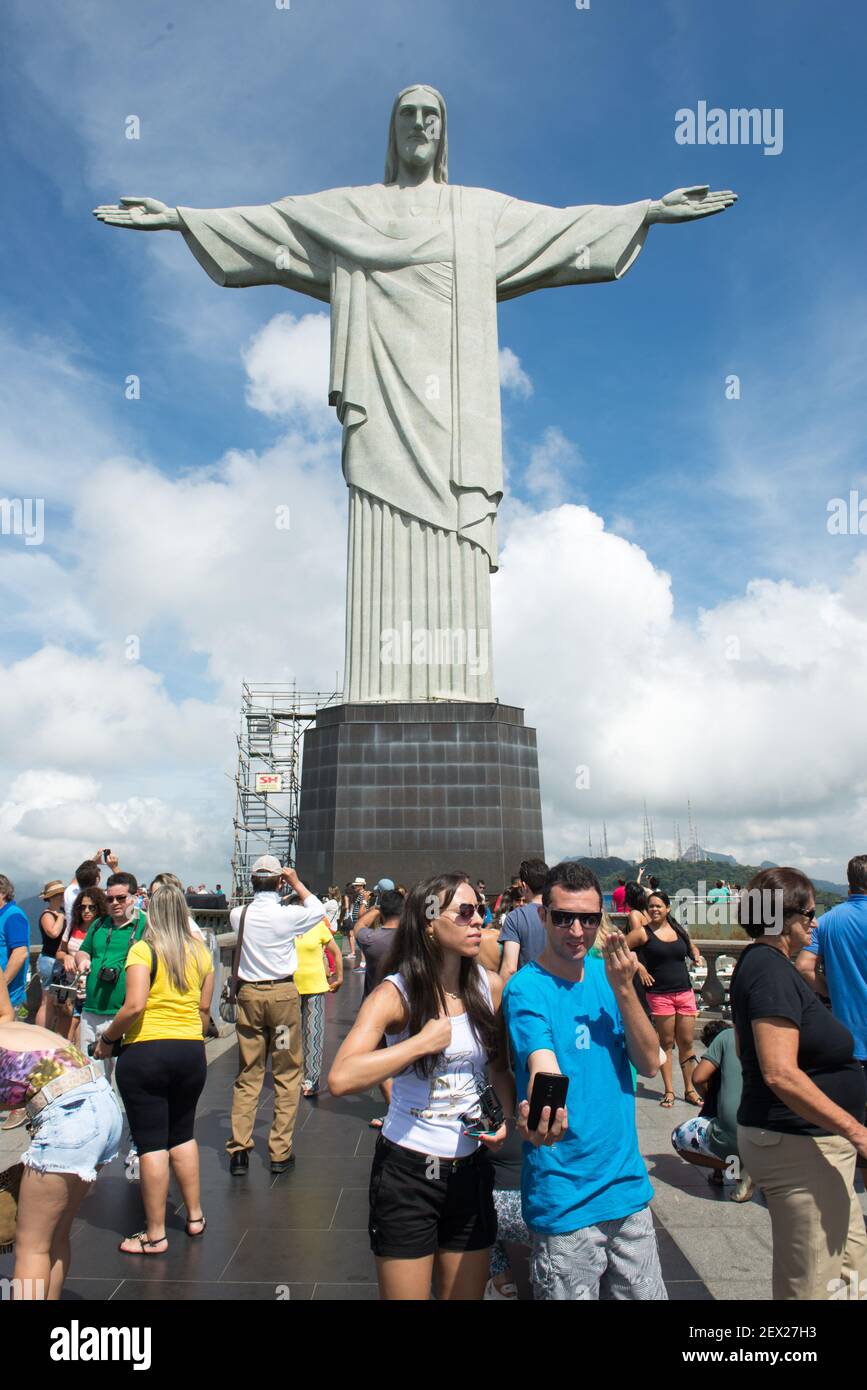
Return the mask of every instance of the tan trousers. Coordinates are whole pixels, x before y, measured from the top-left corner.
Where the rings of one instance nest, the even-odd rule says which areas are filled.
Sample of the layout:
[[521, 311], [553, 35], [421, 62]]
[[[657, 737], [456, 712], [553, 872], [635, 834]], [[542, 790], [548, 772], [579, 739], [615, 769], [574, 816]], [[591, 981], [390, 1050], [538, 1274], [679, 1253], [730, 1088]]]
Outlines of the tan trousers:
[[856, 1151], [849, 1142], [838, 1136], [813, 1137], [793, 1135], [738, 1125], [738, 1148], [745, 1167], [766, 1197], [771, 1219], [773, 1247], [773, 1299], [786, 1301], [839, 1299], [840, 1279], [849, 1285], [849, 1276], [855, 1274], [854, 1288], [867, 1287], [867, 1235], [859, 1202], [853, 1187]]
[[229, 1154], [254, 1148], [253, 1129], [269, 1055], [271, 1059], [275, 1096], [273, 1121], [269, 1137], [269, 1155], [272, 1162], [282, 1162], [290, 1156], [301, 1087], [302, 1055], [299, 997], [294, 983], [264, 984], [246, 983], [240, 986], [237, 997], [238, 1015], [236, 1030], [239, 1054], [239, 1072], [234, 1084], [231, 1115], [232, 1133], [226, 1147]]

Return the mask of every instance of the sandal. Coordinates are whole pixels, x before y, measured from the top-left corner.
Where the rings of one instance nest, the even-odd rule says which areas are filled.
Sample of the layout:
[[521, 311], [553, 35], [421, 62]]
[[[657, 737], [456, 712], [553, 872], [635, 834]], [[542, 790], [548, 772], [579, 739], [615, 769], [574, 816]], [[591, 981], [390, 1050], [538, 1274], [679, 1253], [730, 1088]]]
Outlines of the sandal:
[[[202, 1236], [207, 1226], [207, 1220], [203, 1213], [199, 1218], [187, 1218], [185, 1222], [185, 1230], [188, 1237], [196, 1239]], [[201, 1225], [201, 1229], [197, 1231], [193, 1231], [189, 1228], [193, 1225]]]
[[704, 1103], [702, 1099], [693, 1088], [690, 1088], [684, 1092], [684, 1101], [688, 1104], [700, 1108]]
[[156, 1250], [152, 1248], [165, 1242], [167, 1248], [167, 1235], [155, 1241], [149, 1241], [146, 1230], [126, 1237], [125, 1241], [139, 1241], [140, 1250], [126, 1250], [122, 1242], [118, 1247], [120, 1253], [136, 1256], [143, 1255], [164, 1255], [168, 1250]]
[[673, 1091], [666, 1090], [664, 1094], [663, 1098], [660, 1102], [660, 1106], [663, 1108], [672, 1108], [675, 1099], [675, 1095]]

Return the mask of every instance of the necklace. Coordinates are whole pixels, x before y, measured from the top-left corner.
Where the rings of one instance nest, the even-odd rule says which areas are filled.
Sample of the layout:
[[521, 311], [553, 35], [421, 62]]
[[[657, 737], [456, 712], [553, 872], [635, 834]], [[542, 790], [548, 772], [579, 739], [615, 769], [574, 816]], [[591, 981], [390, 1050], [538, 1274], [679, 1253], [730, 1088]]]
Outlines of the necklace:
[[445, 989], [446, 995], [451, 998], [456, 1000], [460, 1000], [461, 996], [460, 992], [455, 992]]

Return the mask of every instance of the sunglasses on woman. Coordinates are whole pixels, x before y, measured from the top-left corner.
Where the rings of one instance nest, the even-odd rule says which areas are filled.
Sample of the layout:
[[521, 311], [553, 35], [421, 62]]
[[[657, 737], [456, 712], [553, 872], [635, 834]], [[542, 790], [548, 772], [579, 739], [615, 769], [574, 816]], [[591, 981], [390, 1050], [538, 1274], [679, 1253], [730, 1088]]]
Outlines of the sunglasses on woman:
[[549, 915], [553, 926], [564, 929], [571, 929], [576, 919], [584, 929], [600, 926], [602, 919], [602, 912], [589, 913], [573, 912], [564, 910], [548, 909]]
[[81, 909], [82, 913], [87, 912], [94, 912], [95, 908], [93, 904], [89, 902], [83, 902], [81, 905]]
[[478, 905], [471, 903], [463, 903], [455, 907], [456, 920], [466, 924], [468, 924], [478, 912]]

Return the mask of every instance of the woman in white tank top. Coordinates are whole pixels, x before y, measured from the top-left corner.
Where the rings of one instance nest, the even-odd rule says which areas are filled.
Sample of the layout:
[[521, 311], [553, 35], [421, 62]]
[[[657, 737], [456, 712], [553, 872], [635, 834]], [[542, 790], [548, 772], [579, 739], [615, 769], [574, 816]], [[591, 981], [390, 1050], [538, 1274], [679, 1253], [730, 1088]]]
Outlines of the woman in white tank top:
[[477, 962], [482, 939], [476, 892], [464, 874], [441, 875], [415, 886], [408, 895], [395, 937], [389, 973], [365, 1001], [331, 1068], [328, 1084], [332, 1095], [358, 1094], [394, 1077], [389, 1109], [375, 1152], [370, 1185], [370, 1233], [382, 1299], [428, 1299], [435, 1268], [438, 1299], [481, 1299], [487, 1282], [489, 1252], [496, 1235], [492, 1168], [486, 1151], [499, 1148], [506, 1136], [505, 1124], [490, 1132], [482, 1114], [481, 1095], [490, 1084], [507, 1116], [515, 1113], [515, 1088], [509, 1068], [501, 1009], [502, 981]]

